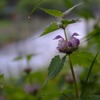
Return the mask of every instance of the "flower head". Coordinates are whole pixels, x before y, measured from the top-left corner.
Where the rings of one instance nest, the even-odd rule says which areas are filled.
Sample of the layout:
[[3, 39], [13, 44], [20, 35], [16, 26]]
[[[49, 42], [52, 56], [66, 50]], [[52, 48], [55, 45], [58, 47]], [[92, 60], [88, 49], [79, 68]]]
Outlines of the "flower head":
[[58, 35], [53, 39], [60, 39], [58, 44], [57, 48], [59, 51], [60, 52], [64, 53], [69, 54], [76, 50], [76, 48], [77, 50], [80, 43], [80, 40], [75, 37], [76, 36], [80, 35], [77, 33], [73, 33], [73, 34], [69, 40], [67, 42], [62, 36]]

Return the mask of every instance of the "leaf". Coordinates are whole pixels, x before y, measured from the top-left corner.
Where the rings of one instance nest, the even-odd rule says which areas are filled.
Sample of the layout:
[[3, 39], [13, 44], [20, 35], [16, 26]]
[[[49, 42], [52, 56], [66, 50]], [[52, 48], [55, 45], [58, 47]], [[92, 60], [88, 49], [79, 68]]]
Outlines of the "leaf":
[[80, 97], [80, 99], [78, 100], [100, 100], [100, 96], [98, 95], [91, 95], [84, 97]]
[[[33, 54], [30, 54], [26, 55], [26, 58], [28, 61], [32, 58]], [[19, 57], [14, 58], [14, 61], [20, 60], [24, 57], [21, 56], [17, 56]]]
[[64, 16], [69, 14], [73, 9], [80, 5], [84, 3], [85, 2], [81, 2], [81, 3], [75, 5], [67, 10], [63, 13]]
[[71, 7], [72, 7], [74, 3], [73, 0], [63, 0], [65, 6], [70, 8]]
[[28, 18], [30, 18], [30, 16], [31, 16], [33, 12], [35, 12], [40, 5], [42, 1], [43, 0], [40, 0], [31, 12]]
[[70, 21], [65, 19], [61, 21], [61, 26], [59, 27], [66, 28], [66, 26], [70, 24], [75, 23], [80, 20], [78, 19], [74, 20], [70, 20]]
[[0, 79], [4, 78], [4, 74], [0, 74]]
[[58, 29], [59, 29], [59, 27], [55, 21], [54, 23], [53, 23], [46, 28], [45, 27], [44, 32], [39, 36], [42, 36], [47, 34]]
[[77, 64], [84, 67], [88, 67], [93, 58], [93, 54], [89, 52], [77, 51], [76, 51], [72, 53], [71, 58], [73, 62], [73, 65], [77, 65]]
[[30, 54], [28, 55], [26, 55], [26, 59], [29, 61], [32, 57], [34, 55]]
[[15, 58], [14, 57], [14, 61], [21, 60], [22, 58], [22, 56], [19, 56]]
[[64, 63], [66, 59], [66, 54], [61, 60], [58, 54], [57, 56], [55, 56], [52, 60], [48, 69], [48, 76], [42, 87], [46, 84], [49, 79], [53, 78], [59, 74], [59, 73], [62, 69], [64, 65]]
[[92, 62], [89, 69], [86, 79], [83, 90], [82, 89], [81, 97], [82, 97], [85, 91], [89, 77], [92, 70], [97, 57], [99, 53], [98, 51]]
[[62, 68], [63, 68], [66, 57], [65, 55], [61, 60], [59, 56], [60, 55], [56, 56], [52, 59], [52, 60], [48, 69], [48, 79], [54, 78], [57, 74], [58, 75]]
[[61, 11], [57, 10], [48, 9], [44, 8], [39, 8], [42, 10], [46, 13], [53, 16], [58, 17], [62, 17], [63, 15], [63, 13]]

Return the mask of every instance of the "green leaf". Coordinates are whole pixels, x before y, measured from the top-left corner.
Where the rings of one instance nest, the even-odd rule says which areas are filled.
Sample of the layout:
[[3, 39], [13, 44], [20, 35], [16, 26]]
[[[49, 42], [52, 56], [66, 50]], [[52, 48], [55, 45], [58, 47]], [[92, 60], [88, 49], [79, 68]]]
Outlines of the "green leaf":
[[31, 12], [28, 18], [31, 18], [29, 17], [33, 14], [32, 13], [36, 11], [40, 5], [42, 1], [43, 0], [40, 0]]
[[[26, 58], [28, 61], [32, 58], [33, 54], [30, 54], [26, 55]], [[16, 61], [16, 60], [20, 60], [24, 57], [21, 56], [19, 56], [13, 59]]]
[[67, 20], [65, 19], [61, 21], [61, 26], [59, 27], [63, 28], [67, 28], [65, 27], [70, 24], [75, 23], [78, 21], [79, 21], [79, 19], [73, 20]]
[[59, 27], [55, 21], [54, 23], [53, 23], [46, 28], [45, 27], [44, 32], [39, 36], [42, 36], [47, 34], [58, 29], [59, 29]]
[[14, 57], [14, 61], [21, 60], [22, 58], [22, 56], [19, 56], [15, 58]]
[[0, 78], [1, 80], [4, 76], [4, 74], [0, 74]]
[[77, 64], [84, 67], [88, 68], [88, 67], [90, 64], [93, 58], [93, 54], [89, 52], [80, 51], [76, 51], [72, 53], [71, 58], [73, 62], [73, 65], [77, 65]]
[[63, 13], [64, 16], [69, 14], [73, 9], [82, 4], [83, 4], [83, 2], [78, 4], [77, 4], [67, 10]]
[[86, 79], [83, 90], [82, 89], [81, 97], [82, 97], [85, 91], [89, 77], [92, 70], [97, 57], [99, 53], [98, 51], [92, 62], [89, 69]]
[[47, 81], [51, 79], [52, 78], [53, 78], [59, 74], [62, 69], [64, 65], [64, 63], [66, 59], [66, 54], [61, 60], [58, 54], [57, 56], [55, 56], [52, 60], [48, 69], [48, 76], [42, 87], [47, 83]]
[[30, 54], [26, 56], [26, 59], [29, 61], [32, 57], [34, 55]]
[[44, 8], [39, 8], [42, 10], [46, 13], [53, 16], [58, 17], [62, 17], [63, 15], [63, 13], [61, 11], [57, 10], [48, 9]]
[[55, 56], [52, 60], [48, 69], [48, 79], [54, 78], [57, 74], [58, 75], [62, 68], [63, 68], [66, 57], [65, 55], [61, 60], [58, 54], [57, 56]]
[[89, 95], [91, 96], [82, 97], [79, 99], [77, 100], [100, 100], [100, 96], [98, 95]]

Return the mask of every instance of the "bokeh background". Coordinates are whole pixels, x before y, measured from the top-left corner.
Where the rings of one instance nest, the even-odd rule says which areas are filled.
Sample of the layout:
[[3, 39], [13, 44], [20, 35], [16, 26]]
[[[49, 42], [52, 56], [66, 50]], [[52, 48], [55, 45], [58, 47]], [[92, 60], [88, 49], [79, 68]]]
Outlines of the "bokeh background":
[[[36, 55], [34, 56], [32, 61], [30, 61], [30, 66], [33, 68], [40, 68], [44, 66], [47, 66], [50, 61], [52, 57], [55, 53], [55, 47], [57, 46], [57, 42], [56, 44], [54, 40], [52, 44], [52, 37], [53, 39], [55, 35], [49, 35], [43, 38], [35, 39], [35, 40], [33, 39], [37, 37], [44, 31], [42, 30], [54, 21], [57, 21], [57, 19], [45, 13], [39, 9], [38, 9], [32, 14], [30, 19], [28, 18], [30, 15], [34, 7], [40, 1], [36, 0], [13, 0], [1, 0], [0, 7], [0, 61], [1, 65], [0, 69], [2, 73], [3, 70], [3, 73], [7, 73], [7, 69], [12, 70], [16, 69], [14, 73], [17, 72], [19, 72], [17, 68], [18, 68], [17, 64], [19, 64], [21, 67], [19, 69], [27, 66], [27, 62], [25, 58], [26, 55], [28, 54], [32, 54]], [[81, 22], [77, 24], [69, 26], [69, 28], [67, 29], [70, 33], [77, 32], [82, 35], [80, 36], [84, 38], [84, 34], [88, 33], [88, 31], [92, 30], [94, 24], [98, 19], [100, 12], [100, 1], [98, 0], [86, 0], [88, 1], [83, 0], [84, 4], [72, 11], [67, 17], [67, 19], [78, 18], [82, 19], [81, 20]], [[78, 3], [82, 2], [82, 0], [80, 1], [81, 0], [74, 1], [76, 0], [57, 0], [53, 1], [49, 0], [43, 0], [43, 2], [41, 5], [41, 7], [52, 9], [54, 9], [64, 11], [69, 8]], [[24, 58], [19, 61], [13, 61], [14, 57], [15, 58], [19, 56], [23, 56], [21, 57]], [[61, 34], [63, 32], [60, 30], [56, 32], [53, 33], [57, 34]], [[41, 55], [43, 56], [38, 56]], [[46, 63], [45, 61], [46, 59]]]
[[[6, 100], [4, 99], [10, 100], [14, 99], [16, 96], [20, 100], [30, 100], [34, 97], [28, 94], [27, 99], [25, 99], [25, 97], [27, 90], [29, 94], [33, 94], [29, 92], [32, 87], [35, 92], [34, 91], [33, 95], [37, 94], [39, 87], [44, 81], [46, 78], [47, 72], [47, 68], [51, 60], [54, 56], [58, 54], [62, 57], [63, 55], [59, 53], [56, 49], [58, 41], [54, 41], [53, 38], [58, 34], [62, 35], [63, 37], [63, 30], [60, 29], [49, 34], [45, 36], [39, 37], [42, 33], [45, 27], [46, 27], [54, 21], [58, 21], [58, 19], [43, 12], [42, 10], [38, 9], [30, 16], [31, 12], [35, 6], [36, 5], [38, 4], [39, 0], [0, 0], [0, 74], [3, 75], [6, 80], [8, 80], [9, 86], [5, 85], [5, 90], [2, 89], [3, 92], [1, 92], [2, 95], [0, 100]], [[81, 2], [84, 2], [84, 4], [74, 9], [66, 18], [70, 20], [80, 18], [81, 21], [77, 23], [70, 25], [66, 28], [66, 30], [70, 35], [74, 32], [78, 32], [80, 35], [79, 39], [81, 39], [82, 44], [81, 46], [82, 50], [94, 53], [100, 48], [99, 42], [100, 42], [99, 36], [100, 32], [100, 0], [43, 0], [40, 6], [40, 7], [64, 11], [72, 6]], [[16, 83], [18, 86], [24, 87], [25, 84], [25, 93], [20, 90], [19, 88], [15, 89], [15, 95], [14, 93], [12, 97], [9, 96], [10, 91], [12, 93], [13, 91], [11, 86], [15, 85]], [[26, 76], [22, 75], [26, 72], [27, 68], [29, 72], [31, 69], [33, 73], [30, 76], [30, 78], [26, 79]], [[47, 88], [44, 88], [44, 92], [52, 90], [49, 86], [52, 84], [52, 86], [56, 86], [56, 82], [52, 81], [54, 82], [49, 83]], [[56, 79], [58, 86], [58, 87], [62, 88], [62, 85], [64, 80], [60, 78]], [[89, 38], [94, 38], [90, 42], [87, 37], [85, 40], [84, 38], [89, 33], [92, 35]], [[82, 68], [76, 68], [76, 73], [81, 72]], [[72, 82], [70, 74], [66, 80], [70, 82]], [[58, 92], [54, 97], [60, 96]], [[97, 65], [100, 66], [99, 63], [99, 56]], [[67, 75], [63, 74], [63, 78]], [[29, 85], [30, 83], [34, 83], [33, 85]], [[87, 62], [86, 66], [89, 62], [88, 60]], [[20, 91], [17, 94], [16, 91]], [[24, 83], [24, 85], [22, 86], [21, 85]], [[34, 75], [34, 79], [33, 81], [33, 77]], [[17, 83], [16, 79], [18, 79]], [[12, 80], [12, 84], [10, 83]], [[36, 98], [35, 95], [34, 98]], [[38, 98], [39, 100], [39, 95]]]

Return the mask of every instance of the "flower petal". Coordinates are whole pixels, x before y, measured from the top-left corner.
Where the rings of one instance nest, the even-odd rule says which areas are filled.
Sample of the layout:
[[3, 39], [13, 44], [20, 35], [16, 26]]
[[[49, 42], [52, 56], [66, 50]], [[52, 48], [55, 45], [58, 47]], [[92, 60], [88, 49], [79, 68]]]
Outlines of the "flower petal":
[[62, 38], [63, 40], [63, 37], [59, 35], [57, 35], [53, 40]]
[[68, 47], [71, 47], [72, 45], [71, 41], [68, 41]]
[[77, 33], [73, 33], [73, 36], [72, 34], [71, 38], [75, 36], [79, 36], [79, 34]]
[[79, 39], [77, 39], [75, 40], [77, 45], [81, 44], [80, 43]]

